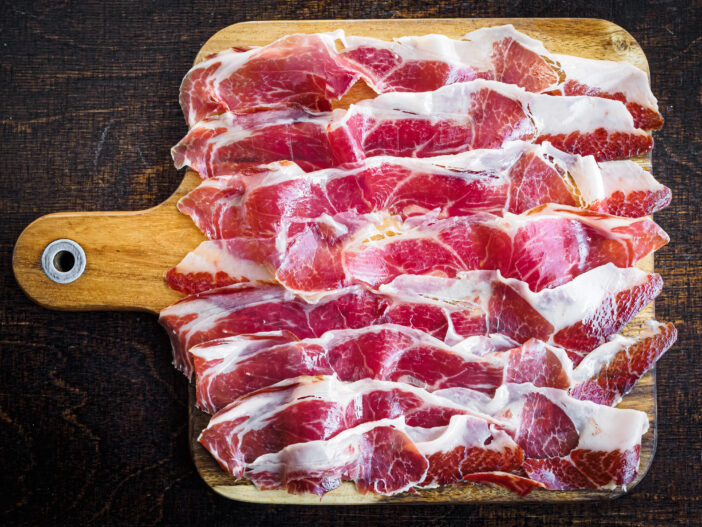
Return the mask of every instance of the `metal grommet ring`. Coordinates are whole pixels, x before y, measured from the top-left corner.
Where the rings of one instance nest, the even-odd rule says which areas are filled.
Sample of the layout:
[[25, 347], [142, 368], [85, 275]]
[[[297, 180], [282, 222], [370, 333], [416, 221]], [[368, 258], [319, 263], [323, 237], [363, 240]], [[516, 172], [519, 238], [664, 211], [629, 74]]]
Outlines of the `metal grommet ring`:
[[77, 243], [69, 239], [58, 239], [47, 245], [42, 254], [41, 263], [42, 268], [47, 277], [54, 282], [62, 284], [70, 283], [76, 280], [81, 276], [85, 269], [86, 263], [86, 256], [82, 247]]

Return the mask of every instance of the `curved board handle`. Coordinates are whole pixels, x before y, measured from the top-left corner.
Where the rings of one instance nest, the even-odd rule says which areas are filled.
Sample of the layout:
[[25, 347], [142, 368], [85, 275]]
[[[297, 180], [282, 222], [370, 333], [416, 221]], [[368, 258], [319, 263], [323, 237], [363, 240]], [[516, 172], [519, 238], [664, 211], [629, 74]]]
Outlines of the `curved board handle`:
[[[140, 310], [157, 312], [179, 299], [181, 295], [169, 289], [164, 282], [164, 273], [205, 239], [189, 218], [179, 213], [175, 205], [178, 199], [200, 181], [195, 174], [188, 173], [176, 192], [162, 204], [147, 210], [131, 212], [57, 213], [41, 217], [26, 227], [16, 242], [13, 257], [13, 270], [18, 283], [30, 298], [46, 308], [66, 310]], [[49, 244], [60, 239], [71, 240], [81, 246], [85, 254], [85, 269], [79, 277], [70, 283], [56, 283], [42, 269], [42, 255]]]

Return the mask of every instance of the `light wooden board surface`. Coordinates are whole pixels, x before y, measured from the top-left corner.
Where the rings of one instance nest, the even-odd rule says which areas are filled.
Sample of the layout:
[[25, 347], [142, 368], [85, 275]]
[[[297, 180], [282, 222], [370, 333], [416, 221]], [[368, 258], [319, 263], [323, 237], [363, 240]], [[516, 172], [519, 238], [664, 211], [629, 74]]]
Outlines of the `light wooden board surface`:
[[[133, 212], [60, 213], [43, 216], [28, 226], [17, 241], [13, 257], [13, 269], [18, 282], [29, 297], [44, 307], [65, 310], [141, 310], [156, 313], [181, 297], [166, 286], [163, 279], [165, 271], [176, 264], [205, 238], [188, 218], [177, 212], [176, 201], [196, 186], [200, 180], [194, 172], [188, 170], [178, 189], [164, 202], [150, 209]], [[349, 35], [369, 36], [389, 40], [398, 36], [438, 33], [457, 39], [473, 29], [508, 23], [532, 37], [541, 40], [550, 51], [590, 58], [630, 62], [648, 73], [648, 65], [644, 53], [630, 34], [611, 22], [595, 19], [396, 19], [386, 20], [249, 22], [232, 25], [218, 32], [207, 41], [196, 57], [196, 63], [209, 54], [234, 46], [264, 45], [287, 34], [324, 32], [342, 28]], [[208, 420], [208, 416], [194, 408], [194, 390], [190, 390], [190, 440], [193, 459], [202, 478], [217, 492], [233, 499], [266, 503], [329, 504], [355, 504], [411, 502], [462, 502], [577, 501], [613, 498], [623, 494], [624, 490], [551, 492], [538, 490], [523, 499], [501, 489], [478, 486], [446, 487], [387, 497], [357, 494], [353, 485], [347, 482], [321, 499], [314, 496], [294, 496], [282, 491], [258, 491], [249, 483], [236, 480], [224, 472], [196, 440]], [[47, 244], [59, 238], [69, 238], [79, 243], [85, 251], [87, 264], [84, 274], [72, 284], [56, 284], [45, 277], [40, 264], [41, 254]], [[619, 406], [642, 410], [648, 414], [651, 426], [642, 443], [640, 474], [628, 489], [632, 489], [644, 476], [651, 464], [656, 444], [656, 412], [655, 373], [654, 369], [642, 379]], [[341, 107], [375, 95], [360, 81], [337, 106]], [[642, 322], [654, 318], [654, 307], [652, 303], [639, 314], [625, 330], [624, 334], [637, 334]], [[648, 271], [654, 270], [651, 256], [640, 262], [639, 267]], [[636, 160], [650, 169], [650, 155]]]

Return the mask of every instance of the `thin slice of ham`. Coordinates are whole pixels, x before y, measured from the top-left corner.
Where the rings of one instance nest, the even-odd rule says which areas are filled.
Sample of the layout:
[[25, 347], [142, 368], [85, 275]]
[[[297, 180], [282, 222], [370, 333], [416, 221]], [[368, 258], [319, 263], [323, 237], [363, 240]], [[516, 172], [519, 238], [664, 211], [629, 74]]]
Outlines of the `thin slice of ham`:
[[[562, 390], [535, 387], [528, 384], [502, 386], [492, 399], [477, 392], [454, 388], [433, 394], [399, 383], [366, 380], [344, 385], [332, 377], [302, 377], [256, 392], [234, 402], [215, 416], [199, 438], [223, 467], [238, 477], [247, 476], [261, 489], [286, 488], [292, 492], [314, 492], [321, 495], [338, 486], [343, 479], [355, 480], [360, 490], [388, 494], [423, 487], [457, 483], [473, 472], [511, 472], [523, 467], [535, 481], [550, 488], [555, 485], [543, 472], [534, 468], [555, 459], [567, 460], [582, 477], [581, 486], [587, 488], [628, 484], [636, 475], [641, 437], [649, 426], [644, 412], [615, 409], [571, 398]], [[363, 435], [372, 431], [381, 432], [382, 441], [370, 441]], [[606, 467], [590, 462], [607, 456], [613, 463]], [[404, 470], [409, 459], [412, 470]]]
[[571, 395], [582, 400], [588, 400], [607, 405], [616, 405], [633, 387], [640, 378], [651, 369], [658, 359], [673, 345], [677, 338], [677, 331], [673, 324], [650, 321], [639, 339], [617, 335], [584, 358], [574, 371]]
[[546, 145], [513, 142], [498, 150], [477, 150], [455, 155], [423, 159], [401, 158], [382, 156], [369, 158], [349, 168], [324, 170], [306, 173], [295, 163], [284, 161], [261, 166], [255, 174], [245, 171], [232, 175], [207, 179], [178, 202], [179, 211], [191, 217], [201, 231], [211, 239], [242, 237], [268, 238], [280, 235], [282, 229], [287, 229], [285, 236], [290, 237], [297, 231], [309, 225], [323, 226], [351, 214], [385, 212], [406, 218], [431, 212], [442, 218], [486, 212], [498, 215], [508, 212], [518, 214], [545, 203], [576, 206], [580, 204], [598, 211], [628, 217], [641, 217], [660, 210], [670, 203], [671, 192], [635, 163], [628, 161], [614, 161], [598, 164], [591, 158], [566, 154]]
[[330, 110], [331, 102], [340, 99], [360, 77], [378, 93], [401, 91], [412, 92], [431, 91], [450, 84], [478, 79], [488, 79], [519, 86], [531, 92], [571, 95], [589, 95], [618, 100], [625, 104], [639, 128], [656, 129], [663, 125], [656, 100], [651, 92], [646, 74], [629, 63], [587, 59], [550, 53], [541, 43], [517, 31], [510, 25], [479, 29], [464, 36], [462, 41], [439, 35], [399, 38], [392, 42], [363, 37], [345, 37], [341, 30], [328, 33], [288, 35], [261, 48], [234, 48], [211, 55], [191, 69], [183, 80], [180, 91], [180, 101], [186, 120], [190, 126], [210, 115], [224, 111], [245, 112], [282, 105], [297, 105], [317, 111]]
[[196, 123], [187, 134], [171, 151], [176, 168], [190, 167], [196, 170], [203, 179], [228, 174], [255, 167], [260, 164], [283, 160], [293, 160], [303, 169], [309, 171], [333, 167], [338, 164], [327, 128], [334, 113], [313, 113], [295, 108], [282, 108], [268, 111], [239, 115], [228, 112], [206, 118]]
[[[261, 488], [286, 488], [292, 492], [312, 492], [322, 495], [340, 484], [342, 479], [354, 480], [362, 491], [392, 494], [417, 486], [433, 486], [460, 482], [468, 473], [518, 470], [523, 460], [523, 452], [498, 424], [485, 415], [478, 415], [448, 400], [400, 383], [361, 381], [349, 384], [340, 382], [333, 377], [300, 377], [251, 394], [234, 402], [213, 417], [199, 439], [225, 469], [237, 477], [248, 476]], [[383, 441], [368, 441], [379, 436]], [[412, 469], [406, 471], [408, 458]]]
[[[382, 324], [369, 327], [350, 330], [332, 330], [317, 338], [298, 340], [291, 334], [270, 333], [270, 345], [265, 345], [266, 336], [259, 334], [238, 336], [206, 342], [190, 349], [196, 372], [197, 401], [200, 408], [209, 413], [214, 413], [242, 395], [287, 379], [305, 375], [334, 375], [341, 380], [349, 382], [366, 379], [402, 382], [432, 391], [453, 387], [464, 387], [492, 395], [503, 382], [531, 382], [536, 385], [568, 389], [571, 383], [572, 363], [564, 351], [532, 339], [520, 347], [508, 338], [499, 336], [491, 338], [475, 336], [451, 347], [422, 331], [394, 324]], [[286, 336], [290, 340], [281, 343]]]
[[500, 147], [510, 141], [519, 140], [536, 143], [550, 142], [555, 148], [572, 154], [592, 155], [599, 161], [623, 159], [650, 151], [654, 143], [650, 135], [634, 127], [631, 116], [621, 102], [601, 98], [584, 96], [566, 97], [530, 93], [516, 86], [490, 81], [478, 80], [446, 86], [433, 92], [411, 93], [389, 93], [350, 106], [348, 110], [314, 113], [294, 108], [279, 109], [241, 115], [228, 112], [206, 118], [194, 125], [187, 134], [171, 151], [177, 169], [190, 165], [203, 179], [230, 174], [240, 166], [285, 160], [297, 162], [306, 171], [337, 167], [379, 155], [422, 158], [461, 153], [468, 150]]
[[536, 386], [569, 389], [574, 397], [609, 405], [616, 404], [675, 341], [676, 333], [673, 325], [656, 323], [640, 338], [628, 338], [619, 336], [593, 350], [573, 371], [573, 360], [561, 349], [532, 338], [518, 347], [507, 337], [496, 335], [490, 337], [474, 336], [451, 347], [424, 332], [393, 324], [384, 324], [353, 330], [332, 330], [317, 338], [298, 340], [290, 333], [279, 332], [238, 336], [210, 341], [191, 348], [196, 374], [197, 406], [209, 413], [214, 413], [241, 396], [284, 380], [304, 375], [335, 375], [342, 381], [350, 382], [368, 378], [401, 382], [432, 391], [454, 387], [466, 388], [492, 395], [502, 383], [531, 383]]
[[288, 35], [262, 48], [255, 48], [244, 51], [233, 49], [211, 55], [191, 69], [184, 78], [180, 90], [180, 103], [187, 122], [191, 126], [209, 115], [226, 111], [241, 112], [283, 104], [300, 105], [316, 111], [331, 110], [330, 101], [340, 99], [360, 77], [359, 72], [336, 52], [336, 43], [344, 40], [343, 30], [333, 32], [307, 35], [301, 34]]
[[[298, 294], [313, 296], [355, 284], [364, 284], [376, 288], [403, 274], [453, 276], [463, 271], [478, 270], [500, 270], [503, 276], [524, 281], [535, 291], [560, 285], [597, 266], [612, 262], [619, 267], [629, 267], [668, 242], [668, 235], [649, 218], [632, 219], [610, 216], [565, 206], [548, 204], [537, 207], [521, 215], [505, 213], [503, 218], [484, 213], [438, 220], [424, 215], [401, 222], [394, 217], [371, 215], [351, 218], [342, 223], [333, 219], [323, 229], [310, 224], [286, 239], [284, 230], [277, 239], [237, 238], [204, 242], [167, 274], [167, 283], [183, 293], [195, 293], [228, 283], [260, 279], [268, 273], [266, 280], [276, 281]], [[251, 277], [241, 275], [250, 269]]]
[[340, 162], [349, 162], [376, 155], [389, 155], [409, 157], [430, 157], [481, 148], [497, 148], [510, 140], [522, 140], [540, 143], [547, 141], [560, 150], [574, 154], [593, 155], [599, 161], [622, 159], [648, 152], [654, 144], [650, 135], [636, 128], [626, 107], [621, 102], [595, 97], [564, 97], [530, 93], [516, 86], [492, 81], [476, 80], [469, 82], [452, 84], [430, 92], [414, 93], [387, 93], [351, 106], [346, 113], [335, 119], [330, 127], [337, 158]]
[[[340, 485], [343, 480], [353, 481], [360, 493], [372, 492], [385, 495], [392, 495], [419, 487], [458, 483], [474, 474], [505, 474], [498, 470], [492, 473], [493, 467], [510, 467], [517, 464], [521, 451], [507, 434], [488, 426], [485, 420], [469, 415], [454, 416], [448, 426], [435, 429], [430, 437], [421, 429], [406, 426], [402, 418], [369, 422], [344, 431], [328, 440], [293, 444], [276, 453], [261, 456], [247, 467], [246, 475], [260, 490], [283, 489], [295, 494], [312, 493], [322, 496]], [[511, 490], [516, 483], [511, 479], [495, 478], [490, 483], [503, 484]], [[521, 484], [518, 488], [525, 490], [544, 485], [535, 482], [534, 486]], [[478, 476], [475, 481], [482, 481], [485, 476]]]
[[192, 359], [188, 351], [192, 346], [223, 337], [271, 331], [288, 331], [300, 339], [319, 337], [329, 330], [363, 328], [370, 325], [393, 323], [422, 330], [451, 345], [473, 335], [502, 334], [520, 343], [536, 338], [570, 350], [587, 352], [602, 344], [608, 336], [621, 330], [637, 313], [661, 292], [662, 277], [632, 268], [621, 269], [609, 264], [584, 273], [567, 284], [535, 293], [522, 281], [502, 278], [499, 273], [486, 271], [464, 273], [453, 279], [427, 276], [401, 276], [375, 293], [357, 285], [325, 296], [312, 305], [278, 286], [255, 283], [243, 283], [189, 296], [163, 310], [159, 320], [168, 333], [173, 347], [174, 363], [189, 378], [193, 372]]
[[480, 29], [467, 34], [459, 41], [435, 34], [418, 37], [408, 36], [388, 42], [370, 38], [349, 36], [342, 55], [357, 65], [367, 83], [378, 93], [393, 91], [431, 91], [448, 84], [481, 78], [517, 85], [531, 92], [559, 93], [565, 95], [591, 95], [618, 100], [625, 103], [638, 128], [659, 129], [663, 122], [656, 100], [651, 91], [646, 73], [628, 63], [588, 59], [551, 53], [541, 43], [519, 32], [510, 24]]
[[[293, 378], [262, 390], [256, 391], [234, 401], [212, 418], [199, 439], [227, 471], [238, 477], [243, 477], [246, 466], [262, 455], [277, 452], [292, 444], [329, 439], [347, 429], [369, 422], [402, 417], [407, 426], [428, 429], [447, 426], [454, 415], [466, 415], [470, 412], [447, 399], [436, 397], [425, 391], [402, 383], [367, 380], [344, 384], [332, 376]], [[489, 421], [484, 415], [479, 418]], [[518, 464], [508, 468], [516, 469]]]
[[637, 475], [640, 456], [641, 438], [648, 428], [648, 419], [645, 413], [634, 410], [614, 408], [572, 398], [565, 391], [548, 388], [539, 388], [525, 384], [505, 384], [498, 389], [491, 400], [482, 394], [459, 388], [437, 391], [436, 395], [448, 398], [472, 411], [481, 412], [501, 422], [526, 455], [522, 467], [529, 477], [553, 490], [610, 488], [631, 483]]

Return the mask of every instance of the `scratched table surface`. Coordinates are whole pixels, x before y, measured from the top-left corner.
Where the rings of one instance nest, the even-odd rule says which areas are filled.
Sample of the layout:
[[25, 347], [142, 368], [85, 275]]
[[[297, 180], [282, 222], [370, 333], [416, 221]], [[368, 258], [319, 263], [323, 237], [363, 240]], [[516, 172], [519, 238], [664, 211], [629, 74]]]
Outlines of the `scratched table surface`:
[[[0, 171], [0, 211], [3, 227], [0, 232], [0, 451], [0, 524], [147, 524], [346, 525], [574, 525], [699, 525], [702, 520], [702, 372], [698, 339], [702, 333], [701, 249], [702, 181], [700, 170], [702, 6], [699, 1], [617, 2], [562, 1], [475, 3], [438, 0], [425, 9], [420, 2], [246, 1], [221, 2], [2, 2], [0, 22]], [[198, 477], [188, 451], [187, 381], [171, 367], [168, 342], [155, 317], [137, 313], [98, 312], [78, 313], [49, 311], [32, 304], [15, 284], [10, 265], [13, 243], [25, 225], [45, 213], [70, 210], [137, 210], [162, 202], [183, 177], [172, 166], [168, 150], [187, 130], [177, 103], [179, 81], [205, 40], [218, 29], [244, 20], [348, 18], [489, 17], [599, 17], [625, 27], [641, 44], [650, 62], [653, 86], [667, 124], [655, 135], [654, 174], [675, 192], [672, 206], [655, 217], [672, 237], [672, 243], [656, 254], [656, 267], [667, 283], [655, 309], [659, 318], [677, 323], [681, 338], [658, 365], [658, 450], [648, 476], [632, 493], [614, 501], [563, 505], [322, 507], [262, 506], [231, 501], [214, 494]]]

